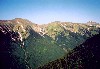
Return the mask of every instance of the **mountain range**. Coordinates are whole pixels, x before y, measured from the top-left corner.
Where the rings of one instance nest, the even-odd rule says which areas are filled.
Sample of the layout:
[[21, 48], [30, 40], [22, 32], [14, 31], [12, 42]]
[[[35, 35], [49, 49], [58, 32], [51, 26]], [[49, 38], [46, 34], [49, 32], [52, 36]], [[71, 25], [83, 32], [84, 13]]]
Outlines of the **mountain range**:
[[3, 69], [35, 69], [41, 66], [43, 66], [51, 62], [64, 57], [71, 52], [77, 47], [81, 45], [83, 43], [88, 39], [100, 33], [100, 24], [95, 22], [90, 21], [86, 23], [81, 23], [63, 22], [57, 21], [46, 24], [40, 25], [33, 23], [30, 21], [26, 19], [18, 18], [16, 18], [12, 20], [0, 20], [0, 64], [1, 64], [0, 68]]

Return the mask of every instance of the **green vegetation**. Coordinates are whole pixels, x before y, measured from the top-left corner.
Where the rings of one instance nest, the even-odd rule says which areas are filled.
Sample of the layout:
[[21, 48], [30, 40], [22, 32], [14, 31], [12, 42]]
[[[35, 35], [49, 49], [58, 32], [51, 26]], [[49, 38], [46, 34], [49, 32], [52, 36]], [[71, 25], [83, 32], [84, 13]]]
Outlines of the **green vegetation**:
[[[57, 45], [54, 40], [50, 39], [50, 37], [47, 36], [44, 38], [39, 35], [35, 32], [31, 30], [30, 32], [34, 32], [33, 33], [32, 35], [31, 33], [27, 39], [25, 39], [25, 43], [24, 41], [26, 50], [28, 56], [27, 57], [27, 61], [30, 61], [28, 62], [31, 67], [34, 68], [45, 64], [56, 59], [65, 55], [65, 52], [62, 50], [63, 49], [58, 46]], [[49, 40], [47, 39], [49, 38]], [[53, 41], [55, 42], [52, 42]]]
[[[37, 67], [45, 65], [45, 64], [55, 60], [61, 58], [67, 54], [77, 46], [81, 44], [86, 41], [86, 40], [94, 35], [99, 34], [100, 30], [99, 25], [92, 25], [92, 26], [85, 24], [72, 23], [64, 22], [65, 23], [59, 22], [54, 22], [46, 25], [42, 25], [32, 24], [33, 23], [27, 20], [21, 19], [14, 19], [9, 22], [9, 24], [6, 22], [3, 24], [0, 23], [3, 27], [7, 26], [8, 29], [15, 33], [15, 35], [13, 35], [17, 40], [11, 41], [11, 47], [12, 51], [11, 52], [12, 56], [18, 65], [19, 68], [37, 68]], [[10, 36], [12, 39], [12, 35]], [[21, 64], [21, 67], [20, 66]]]
[[100, 53], [100, 34], [96, 35], [88, 39], [83, 43], [75, 48], [71, 51], [70, 50], [70, 54], [69, 52], [65, 57], [57, 59], [57, 60], [50, 62], [47, 64], [43, 66], [41, 66], [37, 69], [99, 69], [100, 68], [99, 64], [100, 62], [99, 57], [100, 59], [99, 51]]
[[75, 23], [77, 24], [73, 23], [74, 24], [70, 23], [55, 23], [57, 22], [48, 24], [47, 28], [46, 26], [46, 31], [47, 35], [53, 38], [59, 45], [60, 46], [66, 48], [68, 51], [68, 49], [71, 50], [69, 49], [73, 50], [71, 49], [75, 48], [75, 46], [79, 45], [84, 42], [87, 38], [91, 37], [96, 34], [99, 34], [99, 30], [100, 30], [98, 26], [97, 28], [94, 24], [94, 26], [90, 26], [86, 24], [79, 24]]

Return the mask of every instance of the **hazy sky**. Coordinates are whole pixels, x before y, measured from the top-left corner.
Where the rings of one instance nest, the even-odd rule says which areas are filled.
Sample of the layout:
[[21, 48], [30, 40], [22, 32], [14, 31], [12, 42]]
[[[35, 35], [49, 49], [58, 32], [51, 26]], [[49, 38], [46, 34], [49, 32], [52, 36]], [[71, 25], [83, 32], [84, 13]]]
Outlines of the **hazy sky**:
[[22, 18], [27, 19], [35, 23], [42, 24], [51, 22], [56, 21], [60, 21], [75, 22], [83, 22], [83, 23], [88, 21], [90, 20], [95, 21], [100, 23], [100, 0], [0, 0], [0, 20], [3, 19], [7, 19]]

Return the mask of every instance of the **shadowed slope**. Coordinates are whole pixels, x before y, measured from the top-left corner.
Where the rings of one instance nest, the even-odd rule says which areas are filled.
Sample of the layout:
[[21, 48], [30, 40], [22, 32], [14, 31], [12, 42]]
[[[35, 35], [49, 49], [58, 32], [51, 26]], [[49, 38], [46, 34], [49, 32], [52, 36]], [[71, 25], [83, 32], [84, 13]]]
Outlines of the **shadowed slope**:
[[[0, 69], [14, 69], [25, 68], [25, 64], [22, 64], [22, 66], [20, 66], [21, 62], [19, 65], [19, 61], [18, 58], [20, 58], [20, 57], [13, 54], [15, 50], [16, 52], [17, 48], [19, 48], [19, 52], [23, 51], [22, 50], [21, 48], [20, 50], [19, 43], [19, 34], [16, 32], [9, 30], [11, 29], [5, 28], [5, 27], [0, 25]], [[13, 45], [16, 44], [15, 46]], [[23, 56], [22, 54], [21, 56]], [[24, 62], [23, 60], [22, 62]]]
[[65, 57], [61, 59], [56, 60], [47, 64], [48, 65], [43, 65], [45, 66], [38, 68], [41, 69], [100, 69], [100, 65], [99, 67], [100, 61], [100, 34], [96, 35], [91, 38], [86, 40], [84, 43], [77, 47]]

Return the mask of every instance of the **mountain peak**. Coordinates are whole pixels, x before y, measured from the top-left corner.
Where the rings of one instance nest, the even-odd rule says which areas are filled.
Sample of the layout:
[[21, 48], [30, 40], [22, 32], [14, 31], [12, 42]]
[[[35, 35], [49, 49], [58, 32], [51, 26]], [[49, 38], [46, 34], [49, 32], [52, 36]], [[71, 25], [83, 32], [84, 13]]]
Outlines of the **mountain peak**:
[[90, 25], [98, 25], [99, 23], [92, 21], [88, 21], [87, 24]]

